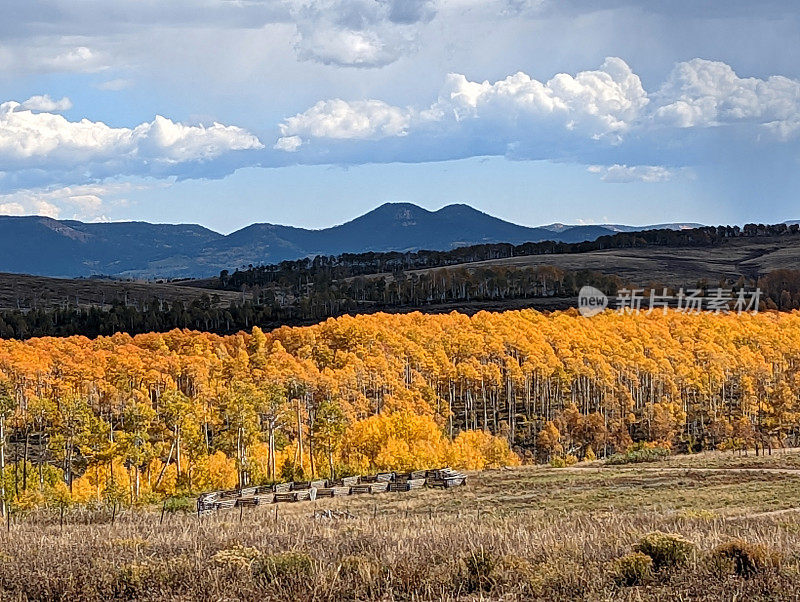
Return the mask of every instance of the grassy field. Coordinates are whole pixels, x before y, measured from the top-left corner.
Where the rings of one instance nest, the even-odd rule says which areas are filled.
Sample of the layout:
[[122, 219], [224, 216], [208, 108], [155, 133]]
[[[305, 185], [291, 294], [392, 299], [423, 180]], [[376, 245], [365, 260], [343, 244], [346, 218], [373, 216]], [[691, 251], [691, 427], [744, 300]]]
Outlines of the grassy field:
[[[641, 600], [771, 600], [800, 598], [800, 469], [795, 472], [796, 453], [754, 467], [752, 457], [740, 459], [728, 454], [709, 454], [635, 466], [607, 467], [598, 464], [562, 469], [526, 467], [473, 474], [467, 488], [362, 496], [276, 506], [226, 511], [200, 519], [195, 515], [167, 514], [162, 525], [155, 510], [126, 510], [111, 524], [109, 513], [103, 509], [69, 513], [63, 530], [56, 511], [19, 518], [0, 539], [0, 599], [97, 600], [115, 598], [238, 600], [442, 599]], [[660, 539], [682, 547], [683, 556], [651, 554], [657, 566], [647, 565], [651, 556], [629, 555], [642, 538], [655, 531], [681, 535], [679, 540]], [[341, 513], [340, 518], [328, 518], [328, 510]]]
[[124, 302], [127, 297], [128, 303], [139, 306], [144, 303], [148, 304], [155, 298], [173, 303], [176, 299], [188, 303], [204, 295], [212, 296], [216, 295], [219, 299], [218, 303], [228, 306], [231, 301], [241, 301], [241, 293], [229, 291], [216, 291], [168, 283], [132, 282], [98, 279], [63, 279], [15, 274], [0, 273], [0, 309], [21, 309], [57, 307], [66, 304], [73, 306], [88, 307], [93, 306], [106, 307], [115, 301]]
[[708, 247], [666, 247], [650, 246], [645, 248], [615, 249], [572, 254], [555, 254], [524, 256], [470, 263], [460, 267], [478, 268], [499, 265], [520, 267], [550, 265], [570, 270], [588, 269], [619, 276], [625, 281], [641, 286], [657, 283], [669, 286], [694, 286], [699, 280], [704, 279], [713, 284], [724, 278], [734, 282], [741, 276], [754, 279], [770, 271], [786, 268], [794, 269], [800, 261], [800, 247], [794, 238], [778, 237], [766, 237], [753, 239], [742, 238], [729, 240], [720, 245]]

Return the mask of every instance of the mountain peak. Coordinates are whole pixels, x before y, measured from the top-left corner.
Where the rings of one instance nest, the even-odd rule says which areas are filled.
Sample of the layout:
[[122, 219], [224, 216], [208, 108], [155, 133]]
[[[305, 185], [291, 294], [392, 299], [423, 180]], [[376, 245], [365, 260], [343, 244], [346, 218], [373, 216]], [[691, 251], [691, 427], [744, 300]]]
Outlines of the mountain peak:
[[489, 215], [467, 204], [461, 203], [446, 205], [434, 213], [446, 216], [487, 216]]
[[401, 202], [388, 202], [381, 205], [375, 209], [336, 228], [341, 228], [350, 224], [362, 224], [360, 223], [372, 224], [376, 227], [385, 227], [392, 223], [396, 223], [401, 226], [406, 227], [415, 225], [417, 221], [431, 215], [430, 211], [411, 203]]

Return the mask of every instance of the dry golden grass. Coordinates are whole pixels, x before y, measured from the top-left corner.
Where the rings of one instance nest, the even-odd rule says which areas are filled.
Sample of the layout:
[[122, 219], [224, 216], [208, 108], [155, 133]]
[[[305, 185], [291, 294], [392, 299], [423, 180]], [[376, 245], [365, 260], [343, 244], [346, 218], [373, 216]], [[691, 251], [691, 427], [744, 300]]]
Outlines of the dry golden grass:
[[[659, 466], [565, 469], [527, 467], [474, 474], [467, 488], [352, 497], [284, 505], [264, 507], [228, 511], [200, 519], [194, 515], [168, 516], [162, 526], [154, 510], [127, 510], [112, 524], [97, 513], [93, 524], [76, 524], [70, 515], [62, 532], [55, 513], [40, 512], [13, 524], [10, 533], [0, 532], [0, 599], [103, 600], [112, 598], [238, 600], [444, 599], [641, 600], [754, 600], [797, 599], [800, 595], [800, 511], [800, 474], [723, 470], [708, 472], [670, 466], [669, 461]], [[686, 563], [646, 574], [639, 583], [618, 577], [619, 559], [632, 553], [642, 536], [655, 531], [678, 534], [695, 545]], [[736, 540], [735, 550], [755, 551], [770, 562], [756, 562], [757, 571], [737, 576], [735, 564], [717, 547]], [[354, 519], [313, 518], [314, 510], [348, 510]]]
[[523, 267], [543, 265], [552, 265], [570, 270], [589, 269], [620, 276], [624, 280], [644, 285], [650, 282], [657, 282], [672, 286], [692, 286], [703, 278], [713, 284], [724, 278], [734, 281], [741, 277], [754, 278], [763, 273], [778, 269], [796, 267], [800, 254], [800, 247], [794, 238], [776, 237], [765, 237], [756, 239], [741, 238], [729, 240], [722, 244], [710, 247], [657, 247], [614, 249], [573, 254], [553, 254], [517, 257], [492, 260], [470, 264], [470, 268], [500, 265]]

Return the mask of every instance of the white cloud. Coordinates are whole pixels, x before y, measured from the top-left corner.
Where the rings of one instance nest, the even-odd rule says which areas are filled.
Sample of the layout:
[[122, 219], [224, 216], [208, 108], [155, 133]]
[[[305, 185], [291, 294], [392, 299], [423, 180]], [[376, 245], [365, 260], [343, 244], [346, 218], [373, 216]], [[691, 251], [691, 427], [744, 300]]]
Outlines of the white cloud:
[[70, 99], [66, 97], [56, 100], [52, 99], [48, 94], [34, 96], [21, 103], [20, 108], [28, 110], [42, 112], [62, 112], [71, 109], [73, 105]]
[[478, 118], [502, 121], [520, 121], [534, 126], [538, 123], [551, 122], [566, 129], [580, 131], [593, 138], [621, 133], [629, 128], [649, 101], [639, 78], [621, 58], [607, 58], [599, 70], [580, 72], [576, 75], [558, 74], [544, 84], [521, 72], [493, 84], [472, 82], [462, 75], [449, 74], [438, 102], [430, 108], [443, 119], [451, 117], [458, 121]]
[[435, 2], [427, 0], [294, 0], [291, 13], [297, 29], [298, 36], [296, 50], [299, 58], [331, 65], [354, 67], [381, 67], [394, 62], [402, 56], [413, 52], [416, 48], [420, 24], [428, 22], [436, 14]]
[[56, 38], [33, 39], [22, 45], [0, 45], [0, 71], [11, 71], [23, 73], [46, 73], [55, 72], [78, 73], [90, 73], [97, 72], [107, 69], [110, 59], [105, 53], [92, 49], [69, 38], [56, 37]]
[[90, 71], [88, 72], [103, 70], [105, 66], [99, 56], [89, 48], [84, 46], [79, 46], [75, 48], [67, 50], [51, 58], [47, 58], [42, 61], [42, 65], [49, 71]]
[[292, 135], [279, 138], [273, 147], [276, 150], [288, 152], [296, 152], [302, 144], [302, 139], [296, 135]]
[[313, 139], [361, 140], [405, 136], [414, 131], [435, 126], [456, 131], [469, 121], [477, 124], [493, 136], [499, 136], [509, 143], [524, 138], [537, 136], [537, 130], [573, 132], [584, 138], [614, 142], [631, 126], [649, 101], [639, 79], [621, 59], [608, 57], [599, 70], [581, 72], [576, 75], [559, 74], [544, 83], [521, 72], [494, 83], [469, 81], [463, 74], [448, 74], [438, 100], [423, 111], [393, 106], [379, 100], [347, 101], [337, 99], [319, 102], [305, 112], [286, 119], [280, 126], [282, 137], [276, 146], [279, 150], [296, 151], [301, 144]]
[[640, 79], [621, 58], [610, 57], [596, 70], [581, 71], [574, 75], [561, 73], [544, 82], [520, 72], [493, 83], [474, 81], [461, 74], [448, 74], [436, 101], [423, 108], [395, 106], [381, 100], [322, 100], [306, 111], [284, 120], [279, 126], [281, 135], [274, 149], [294, 153], [300, 162], [428, 161], [487, 155], [503, 155], [520, 159], [547, 159], [611, 165], [603, 174], [604, 181], [665, 181], [672, 173], [646, 163], [688, 164], [685, 150], [692, 142], [685, 135], [686, 130], [706, 131], [712, 126], [741, 127], [738, 136], [768, 144], [782, 142], [800, 133], [800, 81], [774, 75], [765, 79], [738, 77], [728, 64], [697, 59], [677, 64], [666, 82], [653, 95], [644, 90]]
[[[22, 216], [27, 215], [36, 215], [50, 217], [56, 219], [60, 216], [60, 209], [56, 206], [44, 200], [32, 199], [24, 204], [15, 201], [7, 202], [0, 202], [0, 215]], [[0, 196], [0, 200], [4, 197]]]
[[286, 119], [279, 127], [282, 135], [275, 148], [292, 152], [297, 150], [304, 140], [314, 138], [345, 139], [378, 139], [388, 137], [405, 135], [412, 122], [412, 114], [410, 110], [392, 106], [380, 101], [371, 100], [348, 102], [338, 99], [321, 101], [305, 112]]
[[58, 114], [45, 112], [35, 113], [24, 108], [17, 102], [0, 103], [0, 160], [6, 172], [29, 170], [41, 170], [51, 178], [65, 172], [71, 180], [94, 179], [120, 175], [185, 175], [188, 165], [205, 164], [235, 151], [256, 150], [264, 148], [256, 136], [241, 128], [214, 123], [210, 126], [180, 124], [158, 115], [153, 121], [130, 128], [113, 128], [103, 123], [84, 119], [78, 122], [70, 121]]
[[657, 183], [669, 181], [675, 175], [674, 171], [661, 166], [644, 166], [646, 165], [632, 166], [615, 164], [610, 166], [593, 165], [588, 168], [589, 172], [600, 175], [603, 182], [614, 183], [630, 183], [634, 182]]
[[655, 120], [663, 124], [681, 128], [714, 126], [737, 123], [749, 123], [769, 126], [786, 135], [795, 129], [800, 113], [800, 82], [781, 76], [771, 76], [766, 79], [752, 78], [740, 78], [730, 66], [724, 63], [696, 58], [690, 61], [678, 64], [656, 96], [661, 106], [654, 113]]
[[406, 51], [410, 41], [401, 38], [389, 41], [375, 31], [354, 31], [332, 27], [318, 28], [311, 24], [306, 28], [302, 27], [296, 48], [300, 59], [313, 60], [329, 65], [363, 67], [380, 67], [396, 61], [402, 53]]
[[18, 216], [28, 214], [25, 208], [22, 204], [15, 202], [8, 202], [6, 203], [0, 203], [0, 215], [7, 215]]
[[136, 189], [140, 189], [150, 187], [145, 185], [136, 185], [129, 182], [112, 182], [100, 184], [24, 189], [0, 195], [0, 215], [40, 215], [55, 218], [63, 218], [87, 220], [107, 220], [105, 213], [110, 207], [126, 205], [125, 195]]

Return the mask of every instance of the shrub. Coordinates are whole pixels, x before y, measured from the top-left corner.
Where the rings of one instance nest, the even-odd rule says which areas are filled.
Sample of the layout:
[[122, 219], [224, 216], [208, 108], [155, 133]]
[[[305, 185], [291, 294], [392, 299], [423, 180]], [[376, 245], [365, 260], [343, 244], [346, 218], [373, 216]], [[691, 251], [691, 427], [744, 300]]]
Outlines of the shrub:
[[631, 586], [640, 585], [644, 583], [652, 577], [653, 567], [653, 560], [650, 556], [640, 552], [634, 552], [616, 560], [613, 564], [611, 572], [615, 582], [619, 585], [624, 586]]
[[157, 593], [163, 595], [166, 591], [175, 594], [187, 591], [194, 574], [193, 564], [188, 557], [181, 556], [167, 559], [149, 558], [122, 566], [117, 572], [112, 584], [112, 589], [116, 597], [135, 599], [154, 597]]
[[492, 574], [496, 566], [496, 562], [492, 555], [485, 550], [482, 549], [473, 551], [462, 558], [466, 571], [466, 577], [465, 579], [467, 588], [470, 592], [479, 591], [488, 591], [492, 588], [494, 581]]
[[272, 555], [264, 556], [253, 562], [253, 575], [269, 582], [277, 581], [286, 582], [299, 582], [312, 579], [314, 575], [313, 559], [306, 554], [297, 552], [285, 552]]
[[772, 567], [776, 566], [781, 562], [778, 554], [769, 550], [766, 546], [751, 543], [741, 540], [734, 540], [727, 543], [719, 545], [712, 552], [711, 557], [714, 564], [734, 573], [738, 576], [745, 578], [750, 578]]
[[526, 590], [530, 590], [535, 587], [538, 583], [537, 575], [533, 566], [528, 560], [514, 554], [507, 554], [499, 559], [497, 563], [495, 563], [489, 576], [489, 580], [493, 588], [502, 588], [504, 591], [509, 589]]
[[221, 550], [214, 554], [212, 558], [212, 562], [221, 567], [234, 570], [250, 568], [255, 560], [259, 558], [262, 554], [256, 548], [237, 545], [230, 548]]
[[381, 564], [376, 560], [368, 556], [360, 555], [345, 556], [340, 562], [339, 572], [343, 579], [348, 580], [354, 580], [364, 582], [371, 582], [380, 578], [385, 571]]
[[621, 453], [613, 454], [604, 462], [609, 465], [621, 465], [635, 463], [654, 462], [669, 456], [671, 453], [669, 449], [661, 447], [655, 447], [651, 448], [634, 449]]
[[551, 600], [566, 600], [587, 599], [587, 590], [589, 586], [588, 567], [581, 559], [572, 558], [566, 555], [560, 554], [546, 559], [543, 563], [535, 565], [533, 576], [529, 584], [532, 596], [536, 599]]
[[133, 598], [142, 595], [148, 582], [152, 582], [153, 578], [153, 571], [151, 565], [141, 562], [134, 562], [120, 568], [117, 574], [113, 586], [114, 592], [117, 597]]
[[670, 534], [658, 531], [647, 534], [634, 546], [634, 550], [650, 557], [653, 562], [653, 568], [657, 571], [668, 569], [684, 564], [691, 556], [695, 550], [695, 545], [690, 541], [677, 534]]
[[697, 519], [705, 521], [712, 521], [719, 518], [719, 514], [711, 510], [703, 509], [684, 509], [676, 514], [682, 518], [693, 519]]
[[377, 560], [371, 557], [363, 555], [349, 555], [341, 559], [338, 569], [338, 573], [342, 582], [343, 590], [338, 596], [353, 599], [369, 599], [378, 597], [381, 585], [390, 572]]
[[170, 497], [165, 500], [164, 509], [165, 512], [173, 514], [178, 513], [182, 513], [186, 514], [194, 512], [196, 509], [196, 505], [189, 497]]
[[568, 454], [563, 457], [558, 456], [553, 458], [550, 463], [552, 467], [559, 468], [567, 467], [572, 466], [578, 463], [578, 460], [576, 456], [572, 454]]

